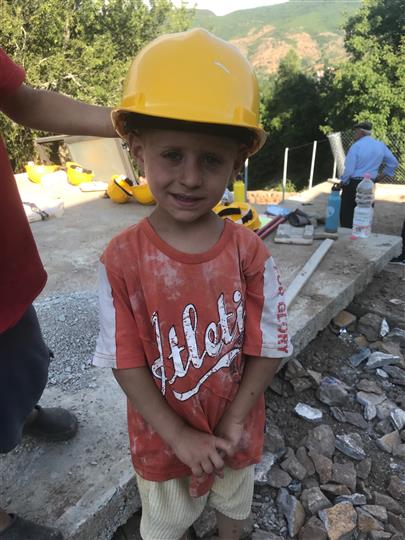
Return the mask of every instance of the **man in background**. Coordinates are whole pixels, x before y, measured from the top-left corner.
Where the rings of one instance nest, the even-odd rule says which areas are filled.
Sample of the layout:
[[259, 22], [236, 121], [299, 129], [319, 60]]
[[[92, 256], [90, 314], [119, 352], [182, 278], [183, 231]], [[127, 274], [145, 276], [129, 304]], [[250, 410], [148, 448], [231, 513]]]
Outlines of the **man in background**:
[[366, 173], [370, 174], [371, 180], [376, 181], [381, 164], [384, 162], [385, 166], [381, 176], [393, 177], [396, 169], [398, 165], [398, 161], [384, 143], [371, 137], [372, 124], [366, 121], [357, 124], [353, 127], [355, 141], [350, 148], [345, 159], [345, 167], [341, 179], [342, 194], [341, 198], [340, 221], [341, 227], [352, 228], [354, 209], [356, 205], [355, 199], [357, 187]]

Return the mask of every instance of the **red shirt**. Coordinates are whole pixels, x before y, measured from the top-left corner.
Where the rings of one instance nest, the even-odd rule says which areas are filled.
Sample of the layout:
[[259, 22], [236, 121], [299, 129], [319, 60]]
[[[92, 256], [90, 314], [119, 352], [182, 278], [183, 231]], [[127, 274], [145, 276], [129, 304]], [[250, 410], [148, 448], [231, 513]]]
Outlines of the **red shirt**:
[[[228, 220], [218, 242], [206, 253], [190, 254], [177, 251], [159, 237], [145, 218], [137, 225], [126, 230], [112, 240], [102, 256], [99, 272], [100, 316], [101, 329], [93, 361], [95, 365], [120, 369], [148, 367], [155, 383], [171, 408], [189, 424], [200, 431], [213, 433], [224, 412], [237, 393], [245, 364], [245, 355], [276, 358], [292, 354], [287, 332], [287, 316], [281, 283], [273, 260], [263, 242], [251, 231]], [[177, 459], [169, 447], [129, 403], [128, 414], [131, 454], [136, 471], [147, 480], [160, 481], [191, 475], [188, 467]], [[246, 420], [243, 438], [239, 450], [227, 463], [230, 467], [238, 469], [260, 461], [262, 452], [264, 423], [264, 401], [262, 397], [253, 408]]]
[[[0, 266], [0, 333], [15, 325], [44, 287], [47, 276], [39, 256], [35, 243], [19, 194], [13, 173], [3, 141], [0, 136]], [[24, 70], [18, 66], [0, 48], [0, 110], [2, 110], [2, 100], [16, 92], [23, 82], [25, 78]]]

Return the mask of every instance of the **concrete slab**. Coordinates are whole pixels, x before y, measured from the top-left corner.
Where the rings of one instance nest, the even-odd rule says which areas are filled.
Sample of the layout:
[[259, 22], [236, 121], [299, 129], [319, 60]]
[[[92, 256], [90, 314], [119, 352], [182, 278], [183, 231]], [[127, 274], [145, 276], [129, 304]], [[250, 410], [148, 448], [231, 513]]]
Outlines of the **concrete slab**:
[[[39, 444], [29, 439], [13, 452], [0, 458], [0, 505], [37, 521], [60, 527], [67, 540], [109, 540], [117, 527], [125, 522], [140, 506], [128, 452], [124, 397], [109, 372], [89, 369], [87, 365], [92, 344], [97, 333], [95, 268], [99, 254], [112, 236], [125, 227], [139, 220], [150, 212], [150, 208], [131, 203], [120, 206], [93, 194], [79, 194], [66, 204], [66, 212], [61, 218], [33, 224], [33, 231], [49, 275], [48, 285], [36, 304], [46, 338], [57, 355], [50, 372], [69, 368], [73, 357], [83, 361], [83, 373], [73, 385], [69, 375], [47, 388], [41, 402], [45, 405], [61, 405], [74, 411], [79, 417], [80, 431], [74, 440], [61, 444]], [[381, 234], [373, 234], [369, 239], [352, 241], [348, 230], [342, 229], [336, 242], [290, 309], [290, 329], [296, 352], [302, 350], [331, 319], [353, 299], [388, 261], [400, 251], [400, 238]], [[270, 235], [266, 240], [279, 266], [285, 285], [289, 284], [318, 246], [319, 240], [308, 246], [275, 245]], [[88, 347], [79, 338], [84, 334]]]

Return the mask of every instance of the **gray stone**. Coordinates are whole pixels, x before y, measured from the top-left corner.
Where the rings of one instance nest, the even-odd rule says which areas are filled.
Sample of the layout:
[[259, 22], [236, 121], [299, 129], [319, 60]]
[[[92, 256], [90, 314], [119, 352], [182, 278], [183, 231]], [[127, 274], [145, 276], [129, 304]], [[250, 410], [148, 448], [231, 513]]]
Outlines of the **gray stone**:
[[393, 453], [394, 449], [401, 444], [401, 439], [398, 431], [393, 431], [376, 440], [376, 443], [379, 448], [388, 453]]
[[390, 483], [388, 487], [388, 491], [390, 494], [395, 499], [399, 500], [400, 498], [405, 496], [405, 480], [401, 480], [399, 477], [394, 475], [395, 476], [391, 476]]
[[288, 492], [288, 490], [281, 488], [278, 493], [276, 501], [279, 511], [283, 514], [287, 521], [289, 535], [293, 537], [297, 535], [305, 520], [305, 514], [303, 506], [299, 500]]
[[297, 378], [305, 377], [307, 376], [307, 372], [303, 365], [302, 364], [298, 359], [292, 359], [287, 363], [287, 367], [285, 373], [285, 379], [290, 381], [291, 380]]
[[267, 476], [268, 478], [267, 482], [271, 487], [278, 488], [287, 487], [291, 483], [292, 479], [290, 475], [286, 472], [281, 469], [278, 465], [274, 465], [271, 469]]
[[390, 433], [392, 430], [392, 424], [389, 418], [385, 418], [385, 419], [380, 421], [375, 424], [374, 428], [375, 432], [380, 434], [383, 435]]
[[322, 379], [322, 373], [319, 372], [314, 370], [308, 369], [307, 370], [308, 375], [313, 379], [313, 381], [318, 385], [319, 385]]
[[393, 382], [401, 385], [405, 385], [405, 370], [404, 370], [397, 366], [393, 366], [392, 365], [384, 367], [384, 371], [393, 379]]
[[369, 533], [374, 530], [384, 530], [383, 524], [375, 518], [369, 513], [364, 510], [363, 511], [363, 507], [357, 507], [357, 514], [358, 516], [357, 527], [360, 532]]
[[401, 444], [395, 447], [394, 447], [392, 452], [393, 456], [403, 458], [405, 458], [405, 444]]
[[265, 450], [271, 453], [276, 454], [281, 450], [285, 448], [285, 442], [284, 437], [281, 431], [278, 427], [274, 425], [270, 425], [265, 434], [264, 439], [264, 446]]
[[364, 494], [358, 493], [354, 493], [350, 495], [343, 495], [336, 497], [335, 502], [336, 503], [342, 502], [346, 502], [350, 503], [354, 506], [358, 506], [365, 505], [367, 502], [366, 496]]
[[357, 327], [358, 332], [362, 334], [366, 337], [369, 342], [377, 341], [379, 338], [379, 332], [381, 325], [381, 317], [373, 313], [367, 313], [359, 319]]
[[349, 411], [343, 411], [346, 419], [346, 422], [362, 429], [367, 429], [368, 427], [368, 423], [360, 413]]
[[314, 476], [308, 477], [306, 477], [302, 483], [304, 489], [310, 489], [314, 487], [319, 487], [319, 482], [315, 475]]
[[348, 328], [349, 326], [353, 325], [354, 330], [355, 328], [355, 324], [357, 319], [355, 315], [346, 310], [343, 310], [335, 316], [332, 320], [333, 325], [337, 328], [342, 329]]
[[288, 490], [294, 495], [298, 497], [301, 495], [302, 491], [302, 482], [296, 479], [294, 479], [288, 486]]
[[365, 406], [372, 405], [376, 406], [380, 404], [384, 401], [386, 400], [386, 396], [384, 395], [367, 392], [359, 391], [356, 395], [356, 400], [361, 404]]
[[387, 373], [387, 372], [380, 368], [377, 368], [376, 371], [376, 375], [377, 375], [381, 378], [386, 379], [390, 376]]
[[377, 417], [381, 420], [383, 420], [389, 417], [390, 417], [391, 412], [397, 408], [396, 404], [392, 401], [388, 399], [387, 399], [380, 404], [376, 406]]
[[282, 469], [288, 473], [293, 477], [301, 481], [304, 479], [307, 474], [307, 472], [305, 468], [299, 461], [296, 457], [293, 450], [289, 448], [287, 453], [287, 457], [280, 465]]
[[335, 437], [333, 431], [330, 426], [323, 424], [316, 427], [309, 432], [307, 436], [305, 441], [305, 445], [309, 451], [313, 450], [314, 451], [330, 458], [333, 456], [335, 449]]
[[385, 368], [392, 365], [399, 364], [400, 362], [400, 357], [390, 354], [384, 353], [377, 351], [371, 354], [365, 366], [366, 370], [371, 370], [379, 368]]
[[351, 533], [355, 529], [357, 521], [357, 516], [356, 511], [350, 503], [338, 503], [332, 507], [323, 510], [319, 512], [319, 516], [325, 527], [328, 534], [329, 540], [341, 540]]
[[298, 448], [296, 452], [296, 456], [298, 460], [305, 468], [307, 472], [307, 475], [310, 476], [314, 474], [315, 473], [315, 469], [312, 461], [309, 457], [306, 448], [302, 446]]
[[361, 363], [368, 359], [371, 353], [370, 349], [367, 347], [361, 347], [359, 351], [351, 356], [350, 356], [349, 360], [350, 364], [354, 367], [358, 367]]
[[299, 531], [299, 537], [298, 535], [299, 540], [327, 540], [327, 534], [325, 529], [322, 523], [319, 519], [314, 516], [312, 516]]
[[322, 402], [328, 405], [338, 405], [346, 402], [348, 397], [347, 386], [341, 381], [333, 377], [327, 377], [323, 378], [318, 388], [317, 395], [318, 399]]
[[305, 378], [296, 378], [291, 380], [290, 383], [293, 387], [295, 395], [296, 394], [303, 392], [313, 387], [313, 383], [312, 379], [308, 377], [303, 377]]
[[271, 532], [258, 529], [256, 529], [253, 533], [251, 537], [251, 540], [283, 540], [283, 538], [282, 537]]
[[359, 461], [363, 460], [366, 456], [363, 446], [362, 440], [360, 435], [356, 433], [349, 433], [351, 434], [336, 435], [336, 447], [344, 454], [350, 457]]
[[393, 498], [385, 494], [380, 493], [378, 492], [374, 492], [374, 504], [383, 506], [389, 511], [396, 514], [401, 514], [402, 510], [402, 509], [401, 505], [396, 502]]
[[384, 522], [388, 520], [388, 518], [387, 511], [385, 507], [381, 505], [375, 505], [367, 504], [362, 507], [363, 511], [364, 510], [380, 521]]
[[346, 421], [346, 417], [344, 412], [341, 408], [332, 406], [331, 408], [330, 406], [330, 411], [335, 419], [340, 422], [345, 423]]
[[393, 424], [396, 429], [401, 430], [404, 428], [405, 424], [405, 412], [403, 409], [397, 408], [390, 412], [390, 416]]
[[382, 531], [371, 531], [369, 534], [369, 539], [372, 540], [388, 540], [392, 538], [392, 534], [390, 532]]
[[356, 472], [354, 464], [351, 462], [342, 464], [338, 463], [334, 463], [332, 469], [332, 481], [338, 484], [342, 484], [347, 486], [352, 492], [355, 491], [356, 485]]
[[372, 465], [372, 461], [371, 458], [365, 458], [365, 459], [356, 464], [356, 470], [357, 476], [361, 479], [366, 480], [368, 477], [370, 473]]
[[403, 534], [405, 534], [405, 517], [404, 517], [388, 512], [388, 516], [389, 522], [397, 531]]
[[357, 385], [357, 389], [363, 391], [367, 393], [382, 394], [384, 394], [384, 390], [374, 381], [369, 379], [361, 379]]
[[300, 402], [295, 406], [294, 410], [297, 415], [306, 420], [310, 422], [318, 422], [322, 420], [323, 414], [321, 410], [314, 408], [309, 405]]
[[270, 452], [263, 453], [261, 462], [255, 466], [255, 483], [262, 484], [267, 483], [268, 478], [268, 474], [273, 465], [276, 463], [277, 457], [276, 455]]
[[396, 327], [392, 329], [386, 337], [384, 341], [391, 341], [399, 343], [403, 346], [405, 346], [405, 330]]
[[327, 457], [313, 450], [308, 452], [314, 464], [315, 469], [319, 476], [320, 482], [323, 484], [327, 483], [331, 480], [332, 476], [332, 468], [333, 464], [331, 460]]
[[333, 484], [324, 484], [320, 486], [321, 490], [327, 494], [333, 497], [335, 497], [343, 495], [350, 495], [350, 490], [346, 487], [348, 486]]
[[320, 511], [333, 505], [331, 503], [329, 500], [323, 493], [320, 488], [314, 487], [314, 488], [303, 490], [301, 497], [301, 501], [306, 512], [312, 514], [316, 514]]

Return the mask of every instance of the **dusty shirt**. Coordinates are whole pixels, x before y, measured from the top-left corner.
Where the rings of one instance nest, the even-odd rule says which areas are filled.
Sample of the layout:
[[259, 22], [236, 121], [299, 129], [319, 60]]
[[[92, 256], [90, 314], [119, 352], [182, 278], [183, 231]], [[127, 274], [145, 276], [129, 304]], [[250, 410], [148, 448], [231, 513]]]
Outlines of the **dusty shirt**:
[[[19, 194], [13, 173], [2, 138], [0, 137], [0, 184], [1, 188], [0, 205], [0, 333], [16, 324], [45, 285], [47, 277], [39, 256]], [[3, 99], [16, 92], [23, 82], [25, 77], [24, 70], [18, 66], [0, 49], [0, 111]]]
[[[190, 425], [203, 432], [212, 433], [239, 388], [245, 362], [245, 355], [279, 358], [292, 354], [287, 332], [287, 316], [282, 287], [274, 263], [263, 242], [252, 232], [227, 220], [219, 241], [206, 253], [188, 254], [177, 251], [162, 240], [146, 219], [126, 230], [112, 240], [102, 256], [99, 271], [99, 284], [101, 328], [94, 357], [94, 365], [124, 369], [148, 366], [155, 383], [172, 409]], [[128, 414], [130, 445], [134, 467], [141, 476], [148, 480], [159, 481], [190, 475], [190, 469], [177, 459], [170, 448], [129, 403]], [[264, 420], [264, 399], [260, 399], [246, 420], [244, 434], [240, 449], [226, 464], [237, 469], [260, 461], [263, 442]]]

